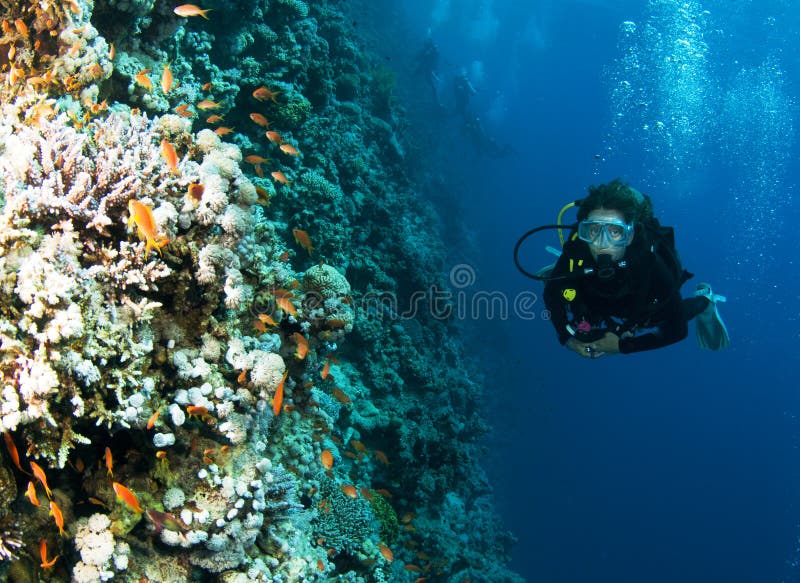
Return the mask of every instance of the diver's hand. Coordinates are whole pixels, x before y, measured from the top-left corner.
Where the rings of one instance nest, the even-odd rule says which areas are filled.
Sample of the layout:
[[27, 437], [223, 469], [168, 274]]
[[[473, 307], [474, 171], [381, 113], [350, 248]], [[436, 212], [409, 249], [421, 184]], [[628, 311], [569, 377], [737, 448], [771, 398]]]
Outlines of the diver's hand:
[[598, 351], [593, 345], [596, 343], [587, 343], [581, 342], [574, 338], [569, 338], [566, 343], [565, 346], [582, 357], [587, 358], [597, 358], [603, 355], [605, 353]]
[[619, 336], [608, 331], [603, 337], [596, 341], [588, 343], [592, 351], [596, 351], [603, 354], [620, 354], [619, 341]]

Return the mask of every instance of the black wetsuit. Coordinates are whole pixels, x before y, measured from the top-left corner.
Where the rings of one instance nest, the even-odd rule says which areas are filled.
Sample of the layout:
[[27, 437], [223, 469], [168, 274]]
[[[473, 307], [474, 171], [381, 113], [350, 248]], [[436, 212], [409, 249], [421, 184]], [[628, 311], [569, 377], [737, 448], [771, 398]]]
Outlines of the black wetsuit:
[[[560, 341], [563, 345], [572, 335], [567, 326], [575, 330], [591, 328], [596, 337], [576, 335], [577, 340], [592, 341], [608, 330], [620, 336], [619, 347], [622, 354], [659, 348], [683, 340], [688, 334], [687, 322], [708, 307], [708, 300], [704, 297], [680, 298], [680, 285], [691, 275], [683, 271], [676, 254], [672, 248], [661, 249], [659, 245], [673, 245], [663, 242], [653, 244], [660, 239], [638, 225], [634, 240], [626, 250], [623, 266], [615, 266], [613, 276], [604, 280], [597, 275], [598, 264], [592, 257], [588, 244], [574, 237], [566, 243], [545, 287], [544, 299]], [[593, 274], [583, 275], [586, 268], [595, 269]], [[670, 241], [673, 233], [667, 228]]]

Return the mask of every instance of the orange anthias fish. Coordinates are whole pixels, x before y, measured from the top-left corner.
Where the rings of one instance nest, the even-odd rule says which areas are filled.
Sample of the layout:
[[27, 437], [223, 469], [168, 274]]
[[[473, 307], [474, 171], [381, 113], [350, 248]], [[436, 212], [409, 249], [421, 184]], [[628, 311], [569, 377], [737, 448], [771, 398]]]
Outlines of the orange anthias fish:
[[130, 217], [128, 223], [129, 227], [136, 225], [140, 240], [146, 241], [145, 257], [146, 259], [151, 248], [155, 248], [160, 253], [161, 248], [168, 244], [170, 240], [165, 237], [158, 235], [156, 226], [151, 207], [133, 199], [130, 199], [128, 205]]
[[32, 481], [29, 481], [25, 494], [33, 505], [39, 508], [40, 504], [37, 497], [37, 496], [34, 484]]
[[63, 515], [61, 510], [55, 502], [51, 500], [50, 503], [50, 513], [54, 518], [55, 523], [59, 529], [60, 536], [65, 536], [64, 528], [64, 520]]
[[275, 103], [277, 103], [276, 99], [275, 99], [280, 92], [278, 91], [274, 92], [270, 90], [267, 86], [262, 86], [253, 91], [252, 96], [256, 99], [260, 101], [272, 100]]
[[325, 363], [320, 374], [322, 379], [324, 380], [328, 377], [330, 369], [330, 363], [329, 361], [325, 361]]
[[334, 460], [333, 456], [329, 449], [326, 449], [321, 452], [320, 457], [321, 462], [323, 466], [326, 470], [330, 470], [333, 466]]
[[45, 539], [41, 539], [40, 546], [40, 553], [42, 561], [40, 567], [43, 569], [48, 569], [53, 567], [56, 561], [60, 555], [57, 555], [53, 558], [49, 560], [47, 558], [47, 545]]
[[271, 327], [275, 327], [278, 325], [277, 324], [271, 316], [267, 314], [262, 313], [257, 316], [260, 321], [266, 325]]
[[393, 552], [387, 546], [383, 544], [379, 544], [378, 546], [381, 554], [387, 562], [391, 563], [394, 559]]
[[204, 111], [215, 109], [219, 109], [221, 106], [221, 104], [208, 99], [204, 99], [196, 104], [197, 108]]
[[161, 78], [161, 86], [162, 90], [165, 94], [169, 93], [174, 81], [174, 78], [170, 68], [169, 64], [165, 64], [163, 70]]
[[279, 171], [272, 171], [271, 175], [273, 179], [282, 184], [287, 185], [292, 182], [287, 178], [283, 172]]
[[104, 456], [105, 460], [105, 464], [107, 468], [107, 475], [113, 477], [113, 460], [112, 453], [109, 447], [106, 447]]
[[265, 116], [259, 113], [251, 113], [249, 116], [251, 120], [261, 127], [269, 127], [270, 123]]
[[9, 432], [4, 432], [4, 436], [6, 447], [8, 451], [15, 466], [22, 472], [29, 475], [21, 466], [19, 453], [15, 445], [11, 436]]
[[160, 414], [161, 408], [162, 410], [163, 405], [158, 407], [158, 408], [148, 421], [146, 427], [148, 430], [152, 429], [155, 425]]
[[244, 161], [251, 164], [260, 164], [269, 162], [269, 159], [263, 157], [259, 155], [252, 154], [245, 157]]
[[282, 139], [280, 134], [276, 131], [272, 130], [268, 130], [265, 134], [268, 140], [272, 143], [280, 143]]
[[138, 497], [129, 489], [123, 485], [114, 481], [112, 485], [118, 499], [122, 500], [124, 503], [138, 514], [144, 512], [139, 503]]
[[288, 371], [285, 371], [281, 380], [276, 389], [273, 399], [273, 412], [276, 417], [280, 413], [281, 407], [283, 400], [284, 388], [284, 384], [288, 374]]
[[171, 170], [173, 174], [180, 175], [180, 172], [178, 168], [178, 157], [175, 148], [166, 140], [162, 140], [160, 146], [162, 156]]
[[356, 487], [352, 485], [342, 485], [340, 489], [347, 496], [354, 499], [358, 497], [358, 493]]
[[295, 156], [299, 155], [299, 151], [295, 147], [290, 144], [286, 143], [282, 143], [279, 147], [281, 151], [289, 155]]
[[151, 70], [149, 67], [138, 72], [134, 77], [135, 82], [149, 91], [152, 91], [152, 83], [148, 75]]
[[298, 312], [294, 305], [288, 297], [284, 296], [279, 296], [281, 297], [276, 297], [276, 305], [283, 311], [293, 316], [297, 316]]
[[310, 238], [307, 232], [303, 230], [294, 228], [292, 231], [295, 241], [298, 244], [302, 247], [311, 255], [311, 253], [314, 248], [311, 243]]
[[33, 474], [37, 480], [39, 480], [45, 488], [48, 498], [52, 498], [52, 492], [48, 486], [46, 477], [44, 472], [41, 467], [37, 464], [32, 461], [30, 463]]
[[292, 337], [296, 343], [296, 350], [294, 355], [297, 359], [302, 360], [306, 358], [309, 348], [308, 341], [300, 332], [295, 332]]
[[174, 8], [173, 12], [177, 15], [185, 18], [187, 17], [200, 16], [208, 20], [209, 20], [207, 13], [213, 9], [202, 9], [196, 5], [190, 4], [184, 4]]

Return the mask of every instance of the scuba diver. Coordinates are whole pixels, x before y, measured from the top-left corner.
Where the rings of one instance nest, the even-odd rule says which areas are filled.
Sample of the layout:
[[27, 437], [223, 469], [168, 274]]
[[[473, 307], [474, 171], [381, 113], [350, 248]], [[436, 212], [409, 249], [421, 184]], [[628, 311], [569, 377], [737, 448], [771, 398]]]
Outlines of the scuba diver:
[[453, 81], [454, 103], [456, 113], [460, 115], [467, 124], [470, 118], [469, 105], [470, 98], [477, 93], [477, 92], [468, 78], [466, 70], [462, 68], [459, 73], [455, 76]]
[[[521, 237], [514, 250], [515, 263], [523, 274], [545, 282], [544, 301], [561, 344], [583, 357], [596, 358], [607, 354], [630, 353], [659, 348], [682, 340], [688, 335], [688, 320], [695, 318], [697, 343], [704, 349], [720, 350], [729, 346], [729, 336], [716, 305], [726, 299], [713, 293], [710, 284], [698, 283], [694, 297], [682, 298], [679, 287], [693, 275], [683, 269], [675, 247], [673, 228], [661, 226], [654, 216], [651, 199], [618, 179], [608, 184], [590, 187], [588, 197], [563, 207], [557, 225], [534, 228]], [[563, 246], [556, 263], [533, 274], [523, 269], [518, 260], [519, 248], [525, 239], [536, 232], [551, 228], [559, 230]], [[578, 207], [577, 224], [570, 226], [560, 224], [564, 212], [573, 205]], [[565, 227], [570, 229], [568, 240], [564, 243], [562, 231]]]
[[440, 79], [436, 72], [439, 64], [439, 48], [430, 36], [427, 37], [424, 45], [416, 55], [414, 59], [414, 74], [424, 77], [431, 90], [432, 94], [433, 100], [438, 107], [441, 107], [439, 95], [439, 89]]

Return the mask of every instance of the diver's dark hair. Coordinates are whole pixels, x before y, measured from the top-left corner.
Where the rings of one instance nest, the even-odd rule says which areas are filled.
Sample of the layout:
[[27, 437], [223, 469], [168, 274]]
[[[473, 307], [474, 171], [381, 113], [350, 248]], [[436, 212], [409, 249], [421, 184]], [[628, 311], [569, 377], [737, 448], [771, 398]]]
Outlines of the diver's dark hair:
[[609, 183], [589, 187], [589, 195], [581, 201], [577, 215], [578, 221], [586, 219], [591, 211], [601, 208], [621, 211], [627, 223], [648, 223], [653, 217], [653, 206], [649, 197], [626, 184], [618, 178]]

